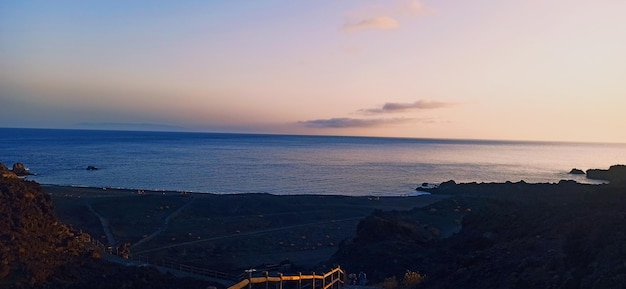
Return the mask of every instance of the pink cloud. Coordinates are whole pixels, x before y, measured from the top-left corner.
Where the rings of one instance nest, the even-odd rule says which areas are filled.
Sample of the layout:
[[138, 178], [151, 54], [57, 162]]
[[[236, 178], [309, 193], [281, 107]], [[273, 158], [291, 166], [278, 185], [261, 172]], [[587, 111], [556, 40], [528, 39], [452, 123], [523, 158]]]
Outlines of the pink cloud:
[[393, 113], [399, 112], [403, 112], [415, 110], [433, 109], [444, 108], [449, 107], [455, 105], [452, 103], [443, 102], [435, 101], [419, 100], [412, 103], [386, 103], [380, 108], [363, 109], [358, 111], [359, 113], [368, 114]]
[[344, 31], [351, 32], [358, 32], [364, 30], [384, 30], [395, 29], [399, 27], [398, 21], [391, 17], [387, 16], [381, 16], [369, 18], [354, 22], [350, 22], [346, 23], [343, 27]]

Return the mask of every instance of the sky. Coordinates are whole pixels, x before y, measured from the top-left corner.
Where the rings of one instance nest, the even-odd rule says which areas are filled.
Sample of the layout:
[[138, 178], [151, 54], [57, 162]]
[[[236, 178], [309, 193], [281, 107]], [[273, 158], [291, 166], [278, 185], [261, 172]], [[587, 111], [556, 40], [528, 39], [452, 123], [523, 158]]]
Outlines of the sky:
[[367, 0], [158, 1], [59, 1], [0, 1], [0, 127], [123, 129], [399, 137], [596, 142], [626, 142], [626, 20], [626, 0], [508, 0], [419, 0]]

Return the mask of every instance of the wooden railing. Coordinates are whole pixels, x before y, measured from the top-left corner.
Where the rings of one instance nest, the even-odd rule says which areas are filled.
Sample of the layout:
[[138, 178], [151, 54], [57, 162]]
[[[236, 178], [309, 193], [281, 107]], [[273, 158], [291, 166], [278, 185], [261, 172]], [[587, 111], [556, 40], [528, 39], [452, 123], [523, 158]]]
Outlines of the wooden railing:
[[344, 283], [345, 273], [340, 267], [338, 267], [325, 274], [321, 275], [316, 275], [314, 272], [310, 275], [301, 275], [303, 274], [285, 276], [281, 273], [276, 276], [269, 276], [269, 272], [265, 271], [265, 276], [259, 277], [254, 277], [250, 274], [247, 279], [245, 279], [234, 285], [229, 287], [228, 289], [238, 289], [251, 288], [256, 284], [265, 284], [264, 288], [269, 289], [270, 283], [273, 283], [274, 286], [279, 289], [283, 289], [285, 282], [290, 282], [294, 283], [297, 282], [297, 289], [302, 289], [306, 288], [315, 289], [322, 289], [337, 288]]

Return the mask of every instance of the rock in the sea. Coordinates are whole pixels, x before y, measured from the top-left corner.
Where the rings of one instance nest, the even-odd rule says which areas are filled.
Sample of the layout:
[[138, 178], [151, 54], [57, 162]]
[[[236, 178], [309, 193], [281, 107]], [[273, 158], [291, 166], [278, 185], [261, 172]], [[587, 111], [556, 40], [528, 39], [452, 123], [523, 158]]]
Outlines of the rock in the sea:
[[571, 174], [580, 175], [584, 175], [585, 173], [584, 171], [576, 168], [574, 168], [568, 173]]
[[99, 168], [94, 166], [90, 166], [92, 165], [88, 166], [87, 166], [86, 170], [99, 170]]
[[12, 168], [13, 174], [14, 172], [17, 176], [21, 176], [32, 175], [25, 167], [23, 164], [18, 162], [19, 163], [14, 163]]

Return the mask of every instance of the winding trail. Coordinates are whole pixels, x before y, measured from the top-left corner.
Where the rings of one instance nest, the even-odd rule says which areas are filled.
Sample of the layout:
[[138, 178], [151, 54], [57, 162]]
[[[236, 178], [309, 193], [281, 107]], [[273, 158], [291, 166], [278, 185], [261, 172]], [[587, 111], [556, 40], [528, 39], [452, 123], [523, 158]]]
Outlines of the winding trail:
[[192, 197], [189, 201], [179, 208], [173, 212], [165, 218], [163, 223], [158, 229], [148, 236], [144, 238], [141, 239], [131, 246], [130, 249], [133, 249], [142, 244], [149, 241], [157, 236], [163, 232], [167, 229], [170, 221], [186, 208], [193, 203], [194, 199]]
[[230, 238], [237, 237], [253, 235], [284, 230], [314, 225], [319, 225], [333, 223], [337, 223], [349, 221], [360, 220], [367, 216], [358, 216], [344, 219], [327, 221], [309, 223], [266, 229], [255, 231], [234, 234], [193, 241], [186, 242], [165, 246], [142, 251], [133, 253], [137, 255], [159, 251], [171, 248], [185, 246], [199, 243], [212, 241]]
[[93, 209], [93, 208], [90, 203], [85, 201], [85, 204], [93, 214], [97, 216], [100, 221], [101, 224], [104, 232], [106, 236], [108, 245], [111, 246], [115, 246], [117, 243], [113, 234], [110, 227], [109, 221], [103, 216]]

